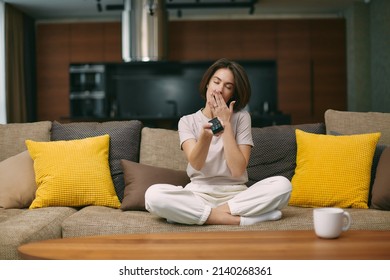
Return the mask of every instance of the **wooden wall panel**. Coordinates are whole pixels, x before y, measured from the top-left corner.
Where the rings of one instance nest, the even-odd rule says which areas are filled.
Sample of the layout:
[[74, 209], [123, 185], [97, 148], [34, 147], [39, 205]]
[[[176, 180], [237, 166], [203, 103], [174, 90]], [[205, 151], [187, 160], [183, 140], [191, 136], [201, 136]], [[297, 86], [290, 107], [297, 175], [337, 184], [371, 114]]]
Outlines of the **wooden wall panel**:
[[311, 58], [310, 31], [309, 20], [282, 20], [277, 22], [277, 50], [278, 72], [278, 103], [280, 111], [291, 115], [293, 123], [300, 123], [311, 122], [312, 112], [312, 98], [311, 75], [312, 71]]
[[345, 19], [333, 19], [331, 20], [319, 19], [310, 21], [311, 45], [312, 58], [316, 60], [320, 59], [325, 60], [329, 59], [334, 60], [345, 60], [346, 56], [345, 49], [346, 51], [346, 34]]
[[315, 60], [313, 70], [314, 89], [313, 108], [313, 114], [316, 120], [322, 119], [326, 109], [342, 110], [346, 110], [347, 105], [346, 86], [346, 73], [344, 61], [335, 62], [334, 60]]
[[313, 110], [314, 119], [319, 120], [323, 119], [324, 112], [328, 109], [343, 110], [347, 110], [346, 55], [346, 45], [345, 22], [343, 19], [334, 19], [332, 20], [312, 20], [310, 24], [311, 32], [311, 46], [313, 66], [313, 85], [314, 87]]
[[121, 36], [122, 38], [121, 31], [122, 31], [121, 27], [121, 23], [117, 22], [108, 22], [103, 24], [104, 31], [103, 36], [103, 62], [123, 62], [122, 55], [122, 47]]
[[207, 36], [209, 56], [207, 57], [211, 60], [216, 60], [222, 57], [238, 60], [242, 58], [242, 42], [241, 37], [242, 29], [240, 21], [228, 21], [224, 20], [222, 21], [208, 22]]
[[303, 60], [303, 59], [307, 60], [311, 58], [311, 50], [310, 29], [309, 20], [282, 20], [277, 23], [277, 56], [279, 61], [284, 59], [291, 60]]
[[78, 23], [76, 24], [70, 24], [70, 60], [74, 63], [90, 62], [99, 61], [104, 61], [104, 27], [102, 23]]
[[293, 123], [308, 123], [312, 121], [311, 117], [312, 113], [312, 100], [311, 77], [311, 65], [310, 60], [290, 60], [284, 59], [278, 61], [278, 105], [281, 112], [291, 115]]
[[252, 21], [244, 20], [220, 20], [218, 21], [174, 21], [169, 23], [169, 32], [168, 36], [169, 40], [168, 46], [169, 60], [215, 60], [222, 57], [238, 60], [269, 59], [276, 59], [276, 22], [272, 20], [256, 20]]
[[102, 23], [43, 23], [37, 25], [37, 120], [54, 120], [63, 121], [69, 116], [70, 110], [69, 93], [70, 89], [69, 84], [70, 79], [69, 72], [69, 66], [71, 63], [116, 62], [121, 62], [121, 26], [119, 22], [106, 22]]
[[207, 21], [197, 21], [193, 22], [189, 21], [175, 21], [169, 23], [168, 34], [168, 60], [174, 61], [187, 60], [209, 60], [208, 37], [207, 31], [209, 25]]
[[37, 120], [58, 120], [58, 116], [68, 115], [69, 109], [69, 77], [68, 73], [69, 57], [69, 34], [70, 32], [68, 24], [48, 24], [44, 25], [38, 25], [37, 30], [38, 34], [36, 44], [37, 42]]
[[277, 40], [276, 35], [277, 21], [273, 20], [256, 20], [250, 21], [244, 20], [240, 22], [241, 28], [240, 34], [241, 46], [242, 49], [241, 54], [241, 58], [245, 60], [268, 59], [276, 59], [277, 55]]

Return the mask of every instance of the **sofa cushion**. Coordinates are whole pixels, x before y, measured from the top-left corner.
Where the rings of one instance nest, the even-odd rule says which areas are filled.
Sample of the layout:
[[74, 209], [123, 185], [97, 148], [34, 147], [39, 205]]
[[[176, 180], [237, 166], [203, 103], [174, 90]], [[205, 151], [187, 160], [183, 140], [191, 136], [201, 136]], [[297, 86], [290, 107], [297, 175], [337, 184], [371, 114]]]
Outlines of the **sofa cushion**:
[[10, 157], [18, 154], [26, 150], [25, 141], [28, 139], [36, 141], [50, 141], [50, 131], [52, 124], [50, 121], [41, 121], [43, 122], [26, 123], [4, 124], [0, 124], [0, 162]]
[[138, 162], [139, 158], [139, 151], [142, 123], [139, 121], [132, 120], [134, 121], [113, 121], [100, 123], [94, 122], [86, 122], [62, 124], [55, 121], [53, 123], [51, 140], [71, 140], [97, 136], [106, 134], [110, 134], [110, 142], [109, 157], [110, 169], [112, 178], [118, 198], [122, 201], [124, 189], [124, 182], [122, 169], [119, 160], [124, 159]]
[[0, 162], [0, 208], [28, 208], [35, 197], [36, 186], [35, 179], [35, 175], [33, 166], [33, 162], [27, 150]]
[[122, 210], [145, 210], [145, 192], [151, 185], [161, 183], [170, 184], [183, 187], [191, 181], [185, 171], [168, 169], [166, 168], [156, 167], [124, 160], [121, 161], [124, 174], [125, 184], [126, 185], [122, 202], [121, 207]]
[[248, 184], [250, 186], [256, 182], [271, 176], [281, 175], [291, 180], [293, 176], [296, 164], [296, 150], [297, 152], [296, 142], [295, 129], [300, 129], [307, 132], [322, 134], [325, 134], [325, 127], [323, 123], [318, 123], [314, 124], [286, 125], [264, 127], [262, 128], [252, 128], [252, 135], [254, 144], [248, 166], [248, 175], [249, 179]]
[[62, 236], [62, 231], [61, 224], [66, 218], [77, 212], [76, 209], [68, 207], [47, 207], [32, 210], [24, 209], [0, 209], [0, 260], [16, 259], [20, 259], [20, 257], [17, 250], [20, 245], [32, 242], [50, 239], [61, 238]]
[[108, 160], [109, 144], [109, 135], [99, 136], [75, 140], [44, 142], [36, 142], [29, 140], [25, 140], [30, 154], [34, 162], [34, 169], [36, 176], [37, 187], [36, 196], [29, 209], [53, 206], [70, 206], [77, 207], [89, 205], [98, 205], [116, 208], [120, 208], [120, 203], [115, 191], [110, 172]]
[[335, 133], [334, 132], [345, 135], [358, 134], [381, 132], [381, 137], [379, 140], [378, 144], [383, 145], [390, 146], [390, 113], [368, 112], [358, 112], [340, 111], [329, 109], [325, 112], [325, 122], [327, 134]]
[[[227, 225], [193, 225], [175, 224], [167, 223], [165, 219], [153, 215], [146, 211], [122, 211], [119, 209], [95, 206], [89, 206], [82, 209], [65, 220], [62, 225], [64, 238], [101, 235], [118, 234], [149, 233], [174, 232], [195, 232], [218, 231], [242, 231], [285, 230], [313, 230], [313, 218], [312, 209], [308, 208], [288, 206], [282, 209], [283, 214], [283, 218], [277, 221], [268, 221], [244, 227]], [[373, 209], [348, 209], [347, 211], [351, 214], [353, 222], [351, 226], [352, 230], [390, 230], [390, 216], [388, 211], [384, 211]]]
[[383, 151], [381, 156], [377, 167], [376, 174], [372, 190], [371, 208], [385, 210], [390, 210], [390, 174], [389, 170], [390, 166], [390, 146]]
[[294, 175], [292, 179], [292, 191], [289, 204], [293, 206], [310, 207], [317, 207], [368, 208], [368, 198], [372, 160], [377, 143], [381, 133], [376, 133], [345, 136], [321, 135], [304, 132], [298, 129], [296, 130], [297, 144], [297, 164]]
[[181, 150], [180, 145], [179, 136], [177, 131], [165, 129], [157, 128], [152, 128], [144, 127], [142, 130], [142, 139], [140, 147], [140, 163], [153, 166], [160, 167], [177, 170], [186, 170], [187, 166], [187, 161], [184, 152]]

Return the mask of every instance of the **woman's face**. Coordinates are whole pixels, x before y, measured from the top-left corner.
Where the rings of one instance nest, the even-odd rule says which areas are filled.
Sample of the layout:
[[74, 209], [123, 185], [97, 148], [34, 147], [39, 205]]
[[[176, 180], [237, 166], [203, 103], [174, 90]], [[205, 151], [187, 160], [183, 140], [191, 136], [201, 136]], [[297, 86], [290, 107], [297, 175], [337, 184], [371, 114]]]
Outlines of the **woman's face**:
[[234, 77], [232, 71], [227, 68], [222, 68], [217, 70], [211, 78], [208, 84], [207, 95], [207, 100], [211, 100], [212, 94], [213, 92], [221, 93], [223, 98], [226, 104], [233, 96], [234, 92]]

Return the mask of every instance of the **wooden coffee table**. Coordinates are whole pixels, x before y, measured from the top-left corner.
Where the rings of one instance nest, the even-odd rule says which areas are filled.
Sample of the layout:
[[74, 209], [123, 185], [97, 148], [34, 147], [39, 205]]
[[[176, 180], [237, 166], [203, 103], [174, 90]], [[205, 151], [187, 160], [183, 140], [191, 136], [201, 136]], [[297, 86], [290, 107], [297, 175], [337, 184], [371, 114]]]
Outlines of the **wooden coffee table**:
[[19, 247], [20, 256], [24, 259], [52, 259], [75, 260], [83, 259], [92, 260], [103, 260], [114, 259], [127, 260], [131, 259], [140, 260], [204, 260], [208, 259], [219, 260], [235, 259], [240, 260], [257, 260], [261, 259], [274, 260], [284, 259], [307, 260], [311, 259], [318, 260], [361, 259], [366, 260], [383, 259], [390, 260], [390, 231], [365, 231], [351, 230], [343, 233], [338, 239], [321, 239], [316, 236], [313, 231], [256, 231], [210, 232], [163, 233], [153, 234], [135, 234], [69, 238], [42, 241], [26, 244]]

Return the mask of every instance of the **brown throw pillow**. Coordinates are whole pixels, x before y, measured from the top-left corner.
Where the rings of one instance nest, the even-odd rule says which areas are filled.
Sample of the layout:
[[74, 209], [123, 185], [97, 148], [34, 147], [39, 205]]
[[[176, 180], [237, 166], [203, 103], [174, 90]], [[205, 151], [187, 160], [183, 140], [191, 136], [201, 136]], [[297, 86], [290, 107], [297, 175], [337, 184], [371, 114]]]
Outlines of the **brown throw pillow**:
[[390, 210], [390, 175], [389, 171], [390, 163], [390, 147], [387, 147], [382, 153], [378, 163], [375, 179], [372, 189], [371, 208], [383, 210]]
[[185, 171], [175, 170], [147, 165], [125, 160], [121, 160], [122, 169], [123, 169], [125, 185], [124, 196], [121, 206], [121, 210], [141, 210], [145, 211], [145, 192], [152, 184], [161, 183], [170, 184], [183, 187], [189, 183], [190, 179]]

